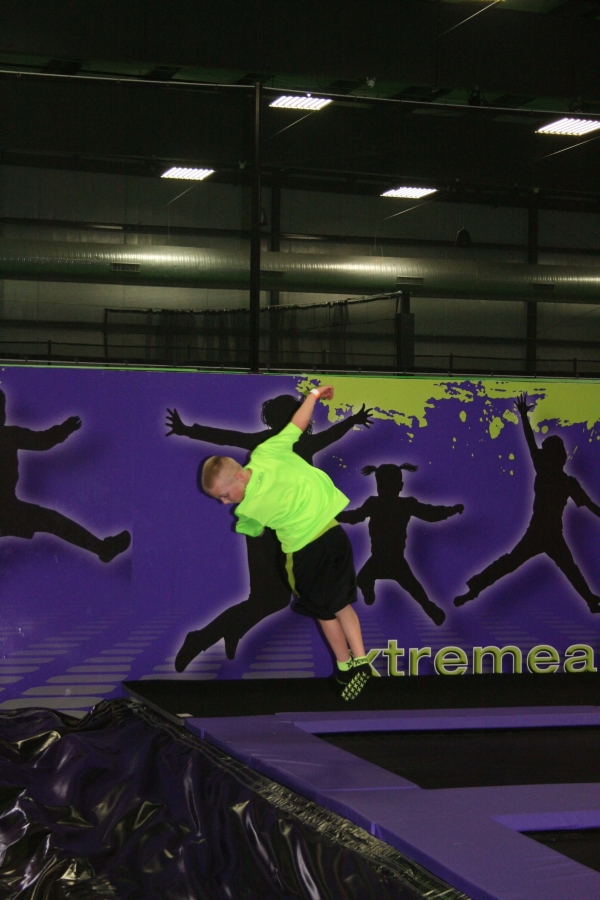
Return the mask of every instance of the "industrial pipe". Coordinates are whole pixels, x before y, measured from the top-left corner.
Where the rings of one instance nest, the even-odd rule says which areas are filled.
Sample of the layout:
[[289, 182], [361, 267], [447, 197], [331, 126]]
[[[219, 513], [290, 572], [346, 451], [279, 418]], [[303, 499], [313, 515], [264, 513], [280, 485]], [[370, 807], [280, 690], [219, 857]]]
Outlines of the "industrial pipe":
[[[600, 267], [557, 266], [442, 259], [417, 259], [265, 252], [261, 255], [261, 289], [308, 293], [331, 293], [363, 296], [408, 291], [413, 297], [536, 300], [587, 303], [600, 303]], [[113, 244], [0, 240], [0, 278], [15, 279], [248, 290], [250, 285], [250, 258], [245, 252], [182, 247], [117, 245]]]

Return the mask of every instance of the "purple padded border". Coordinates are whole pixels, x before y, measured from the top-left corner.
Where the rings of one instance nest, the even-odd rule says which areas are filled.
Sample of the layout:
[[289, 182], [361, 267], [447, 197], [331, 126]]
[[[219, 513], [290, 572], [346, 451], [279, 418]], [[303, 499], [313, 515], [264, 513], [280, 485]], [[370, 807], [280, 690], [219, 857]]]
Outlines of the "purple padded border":
[[584, 707], [447, 710], [414, 710], [393, 712], [281, 713], [271, 716], [186, 719], [185, 727], [258, 771], [336, 812], [383, 840], [475, 900], [579, 900], [583, 897], [600, 897], [600, 875], [519, 833], [519, 829], [546, 830], [600, 826], [600, 784], [542, 785], [436, 790], [422, 790], [412, 783], [320, 740], [314, 733], [375, 730], [445, 730], [470, 728], [569, 727], [600, 724], [600, 709]]

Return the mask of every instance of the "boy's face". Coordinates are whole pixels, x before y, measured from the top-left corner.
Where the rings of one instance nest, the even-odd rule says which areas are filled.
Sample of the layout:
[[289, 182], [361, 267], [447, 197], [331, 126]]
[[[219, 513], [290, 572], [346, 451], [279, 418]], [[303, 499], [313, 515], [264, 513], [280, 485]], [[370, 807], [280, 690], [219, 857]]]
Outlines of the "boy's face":
[[224, 504], [236, 504], [242, 501], [244, 498], [246, 487], [246, 479], [243, 471], [236, 473], [232, 479], [226, 481], [218, 480], [214, 483], [213, 487], [209, 492], [212, 497]]

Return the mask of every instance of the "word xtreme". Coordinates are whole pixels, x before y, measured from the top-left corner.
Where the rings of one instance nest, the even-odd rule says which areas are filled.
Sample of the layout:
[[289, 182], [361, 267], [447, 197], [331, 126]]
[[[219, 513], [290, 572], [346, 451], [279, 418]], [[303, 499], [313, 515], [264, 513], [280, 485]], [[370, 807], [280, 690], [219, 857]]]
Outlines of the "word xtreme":
[[[439, 649], [433, 656], [431, 647], [409, 648], [406, 654], [404, 648], [398, 647], [396, 640], [388, 640], [387, 648], [372, 649], [367, 655], [374, 675], [381, 675], [371, 664], [381, 655], [387, 658], [388, 676], [420, 675], [419, 667], [423, 660], [432, 659], [436, 674], [444, 675], [463, 675], [469, 671], [473, 674], [510, 672], [522, 674], [524, 667], [524, 652], [514, 644], [500, 647], [494, 645], [473, 647], [470, 657], [465, 650], [457, 646], [449, 646]], [[560, 670], [571, 673], [584, 672], [596, 672], [593, 647], [585, 644], [573, 644], [565, 650], [562, 660], [558, 649], [546, 644], [539, 644], [530, 649], [525, 655], [525, 662], [528, 672], [535, 674], [551, 674]]]

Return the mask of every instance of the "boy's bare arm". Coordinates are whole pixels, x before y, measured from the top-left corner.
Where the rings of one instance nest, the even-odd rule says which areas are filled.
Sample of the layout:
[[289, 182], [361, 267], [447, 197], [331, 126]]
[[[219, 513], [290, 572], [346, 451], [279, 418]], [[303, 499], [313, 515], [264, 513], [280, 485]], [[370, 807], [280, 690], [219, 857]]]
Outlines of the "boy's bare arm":
[[532, 460], [536, 464], [540, 450], [537, 446], [531, 425], [528, 415], [529, 411], [534, 408], [533, 404], [529, 405], [527, 402], [527, 393], [522, 393], [517, 398], [515, 405], [520, 415], [522, 422], [525, 436]]
[[331, 386], [321, 386], [323, 387], [313, 389], [310, 391], [302, 404], [293, 416], [290, 422], [304, 432], [308, 426], [311, 420], [315, 405], [318, 399], [332, 399], [334, 395], [334, 388]]

